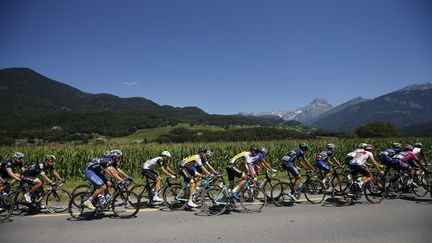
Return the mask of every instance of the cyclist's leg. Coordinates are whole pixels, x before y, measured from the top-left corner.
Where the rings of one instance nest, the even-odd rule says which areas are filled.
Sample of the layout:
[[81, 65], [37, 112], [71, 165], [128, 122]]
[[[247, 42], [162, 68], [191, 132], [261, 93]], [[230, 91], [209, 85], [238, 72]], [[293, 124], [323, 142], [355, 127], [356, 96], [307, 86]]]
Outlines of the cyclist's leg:
[[99, 173], [97, 173], [92, 170], [86, 170], [85, 174], [87, 179], [92, 183], [95, 189], [94, 191], [88, 200], [90, 202], [92, 202], [94, 198], [95, 198], [105, 190], [109, 189], [107, 187], [106, 179], [103, 175], [103, 178], [101, 178], [101, 174]]
[[325, 184], [328, 180], [332, 174], [332, 173], [329, 166], [325, 161], [321, 160], [317, 160], [316, 162], [316, 166], [322, 171], [324, 171], [324, 177], [322, 182]]

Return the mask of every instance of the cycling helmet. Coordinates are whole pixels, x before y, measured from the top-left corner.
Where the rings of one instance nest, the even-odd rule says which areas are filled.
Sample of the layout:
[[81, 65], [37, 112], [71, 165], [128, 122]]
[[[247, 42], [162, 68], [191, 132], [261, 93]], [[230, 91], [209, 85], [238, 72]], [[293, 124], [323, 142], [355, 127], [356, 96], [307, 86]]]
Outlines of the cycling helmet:
[[110, 153], [110, 157], [113, 158], [120, 158], [122, 156], [122, 152], [119, 150], [112, 150]]
[[265, 147], [261, 147], [259, 150], [262, 154], [264, 157], [267, 153], [267, 149]]
[[367, 144], [364, 148], [364, 150], [369, 151], [369, 152], [373, 151], [374, 148], [372, 144]]
[[50, 154], [46, 154], [44, 157], [45, 160], [53, 161], [52, 162], [56, 160], [56, 157], [55, 156]]
[[13, 159], [20, 159], [24, 158], [24, 154], [21, 152], [15, 152], [12, 156]]
[[302, 150], [308, 150], [309, 147], [307, 143], [301, 143], [300, 145], [299, 143], [299, 148]]
[[409, 144], [406, 144], [404, 150], [407, 151], [413, 151], [414, 148], [413, 145]]
[[392, 143], [392, 148], [401, 148], [401, 144], [399, 143], [396, 142]]
[[414, 142], [413, 147], [418, 148], [422, 148], [422, 143], [418, 142], [416, 143], [415, 144]]
[[166, 156], [167, 158], [171, 158], [171, 156], [170, 152], [166, 151], [163, 151], [161, 154], [161, 156]]
[[359, 146], [360, 149], [363, 149], [369, 144], [365, 143], [360, 143]]
[[207, 158], [211, 158], [213, 155], [212, 151], [208, 150], [206, 152], [206, 156]]
[[335, 145], [330, 143], [331, 144], [327, 144], [327, 148], [333, 151], [336, 147]]

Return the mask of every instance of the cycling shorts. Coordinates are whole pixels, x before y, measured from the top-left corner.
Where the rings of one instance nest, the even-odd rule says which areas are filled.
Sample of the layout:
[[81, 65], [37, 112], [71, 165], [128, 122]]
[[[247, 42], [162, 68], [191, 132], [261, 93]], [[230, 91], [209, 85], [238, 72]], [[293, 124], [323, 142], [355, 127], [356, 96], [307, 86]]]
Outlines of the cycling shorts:
[[142, 175], [147, 179], [151, 179], [149, 180], [154, 181], [159, 177], [158, 173], [152, 170], [148, 169], [143, 169], [142, 171]]
[[330, 170], [330, 168], [328, 164], [323, 160], [317, 160], [316, 162], [316, 166], [321, 170], [327, 172], [331, 171]]
[[226, 169], [228, 177], [228, 181], [232, 182], [236, 178], [241, 178], [245, 176], [245, 173], [236, 168], [234, 165], [230, 165], [226, 167]]
[[90, 169], [88, 169], [85, 171], [85, 175], [88, 180], [92, 183], [95, 188], [99, 188], [106, 184], [107, 183], [107, 179], [106, 178], [103, 174], [99, 173], [96, 172]]
[[40, 179], [35, 177], [24, 177], [20, 180], [23, 181], [25, 183], [32, 185], [34, 185], [38, 183], [42, 183]]
[[180, 173], [182, 176], [184, 180], [184, 181], [188, 183], [193, 182], [193, 179], [196, 173], [197, 173], [196, 168], [194, 169], [190, 168], [190, 169], [185, 167], [181, 167], [180, 169]]
[[299, 174], [298, 170], [292, 162], [288, 161], [284, 161], [282, 164], [282, 168], [288, 171], [289, 172], [296, 178], [300, 177], [300, 172]]
[[371, 174], [371, 172], [363, 165], [354, 164], [350, 164], [350, 168], [352, 169], [352, 175], [355, 176], [359, 173], [360, 173], [364, 176], [370, 176]]

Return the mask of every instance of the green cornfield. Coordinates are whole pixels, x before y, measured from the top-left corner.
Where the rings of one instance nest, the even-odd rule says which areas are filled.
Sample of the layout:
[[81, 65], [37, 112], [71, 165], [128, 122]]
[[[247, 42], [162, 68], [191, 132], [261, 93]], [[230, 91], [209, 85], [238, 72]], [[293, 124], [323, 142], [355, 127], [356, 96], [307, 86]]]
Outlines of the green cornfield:
[[319, 152], [325, 147], [327, 143], [334, 143], [336, 146], [336, 156], [339, 160], [343, 160], [345, 155], [357, 147], [359, 143], [364, 142], [374, 144], [376, 154], [382, 149], [390, 147], [392, 142], [408, 143], [421, 142], [427, 155], [431, 157], [431, 150], [432, 138], [405, 138], [381, 139], [349, 139], [323, 138], [306, 141], [296, 140], [257, 142], [243, 142], [239, 143], [227, 142], [223, 142], [203, 144], [190, 143], [180, 144], [153, 144], [131, 145], [118, 145], [114, 144], [106, 145], [79, 146], [73, 145], [26, 146], [14, 147], [0, 147], [0, 158], [3, 160], [8, 159], [13, 152], [20, 151], [25, 154], [24, 162], [25, 166], [29, 166], [35, 163], [43, 161], [43, 154], [54, 154], [57, 158], [56, 168], [65, 178], [72, 179], [83, 179], [86, 162], [95, 157], [101, 157], [106, 150], [119, 149], [123, 152], [123, 157], [120, 163], [120, 167], [133, 176], [139, 176], [142, 164], [147, 160], [152, 158], [158, 156], [161, 151], [166, 150], [170, 151], [173, 157], [169, 163], [170, 168], [177, 169], [180, 161], [185, 157], [193, 154], [197, 152], [198, 148], [202, 147], [210, 149], [214, 154], [211, 164], [219, 171], [224, 171], [228, 160], [239, 152], [246, 150], [252, 146], [262, 147], [266, 147], [268, 151], [267, 159], [276, 169], [280, 169], [281, 164], [280, 159], [284, 155], [290, 150], [297, 148], [300, 142], [305, 142], [309, 144], [310, 149], [307, 155], [308, 160], [313, 160], [315, 154]]

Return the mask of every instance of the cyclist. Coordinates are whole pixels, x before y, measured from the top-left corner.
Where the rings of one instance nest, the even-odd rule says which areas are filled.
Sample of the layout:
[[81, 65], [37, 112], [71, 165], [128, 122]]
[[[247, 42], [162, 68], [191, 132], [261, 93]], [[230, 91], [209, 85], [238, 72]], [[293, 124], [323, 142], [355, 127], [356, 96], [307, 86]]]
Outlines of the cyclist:
[[[324, 171], [325, 175], [322, 181], [325, 185], [328, 180], [332, 174], [332, 172], [328, 164], [329, 162], [333, 167], [335, 163], [337, 166], [341, 166], [340, 162], [338, 161], [334, 155], [334, 151], [336, 147], [335, 145], [330, 143], [331, 144], [327, 144], [327, 149], [323, 151], [322, 151], [316, 156], [315, 161], [316, 166], [318, 167], [320, 171]], [[331, 162], [333, 161], [334, 163]]]
[[104, 174], [102, 174], [103, 171], [109, 175], [111, 174], [109, 170], [108, 169], [108, 165], [109, 161], [108, 158], [95, 158], [87, 163], [85, 174], [86, 178], [91, 182], [95, 189], [89, 199], [84, 202], [84, 206], [92, 210], [96, 210], [92, 202], [97, 196], [106, 190], [108, 190], [107, 180]]
[[257, 175], [260, 174], [261, 168], [264, 167], [264, 168], [272, 171], [273, 172], [277, 172], [277, 170], [272, 168], [271, 164], [270, 163], [266, 161], [265, 157], [267, 154], [267, 150], [265, 147], [261, 147], [260, 149], [256, 148], [257, 154], [256, 158], [253, 160], [252, 165], [252, 166], [255, 171]]
[[402, 149], [402, 147], [401, 143], [395, 142], [393, 143], [392, 144], [392, 148], [391, 148], [395, 153], [396, 154], [400, 153]]
[[142, 174], [145, 178], [147, 182], [147, 184], [149, 184], [149, 180], [153, 182], [152, 188], [154, 193], [153, 196], [152, 201], [158, 202], [162, 202], [163, 200], [162, 199], [158, 197], [158, 192], [160, 187], [161, 179], [161, 178], [155, 170], [158, 166], [160, 167], [162, 172], [168, 176], [169, 176], [174, 179], [176, 178], [175, 173], [169, 167], [166, 163], [171, 157], [171, 153], [167, 151], [163, 151], [160, 155], [160, 156], [146, 161], [143, 165]]
[[4, 191], [2, 190], [4, 189], [2, 185], [5, 181], [5, 179], [12, 179], [17, 181], [21, 181], [21, 177], [22, 177], [19, 173], [15, 173], [13, 170], [18, 167], [22, 169], [23, 171], [23, 166], [22, 161], [25, 155], [21, 152], [15, 152], [15, 154], [14, 152], [9, 160], [2, 161], [0, 164], [0, 191]]
[[413, 152], [414, 148], [412, 144], [407, 144], [405, 147], [404, 151], [399, 153], [399, 154], [394, 157], [399, 163], [401, 169], [405, 170], [409, 170], [412, 169], [410, 172], [410, 178], [407, 183], [408, 186], [412, 186], [411, 185], [416, 174], [416, 169], [420, 167], [423, 169], [425, 169], [421, 163], [419, 163], [419, 160], [416, 153]]
[[[259, 149], [255, 148], [256, 147], [251, 147], [249, 151], [244, 151], [236, 155], [230, 159], [229, 164], [226, 169], [228, 176], [229, 184], [229, 188], [231, 191], [231, 195], [238, 200], [239, 196], [239, 191], [248, 180], [247, 174], [243, 171], [246, 171], [249, 175], [255, 179], [257, 178], [253, 165], [254, 161], [259, 160], [258, 153], [259, 155]], [[236, 177], [241, 179], [235, 188], [234, 186], [234, 180]], [[244, 170], [238, 169], [240, 168], [244, 168]]]
[[309, 148], [307, 143], [301, 143], [298, 149], [296, 149], [292, 150], [285, 155], [282, 159], [282, 168], [286, 169], [289, 175], [290, 172], [295, 178], [295, 180], [292, 193], [295, 194], [293, 193], [299, 192], [302, 188], [303, 184], [301, 183], [302, 177], [297, 168], [295, 165], [295, 161], [298, 159], [300, 160], [301, 158], [300, 164], [305, 168], [307, 167], [314, 171], [315, 169], [309, 162], [305, 157], [305, 155]]
[[123, 185], [127, 184], [126, 180], [132, 181], [133, 179], [129, 176], [121, 169], [119, 167], [119, 162], [123, 154], [120, 150], [111, 150], [110, 153], [109, 157], [104, 157], [105, 161], [108, 161], [108, 166], [107, 168], [110, 173], [111, 177], [112, 177]]
[[413, 151], [417, 156], [420, 160], [420, 157], [426, 165], [429, 160], [426, 154], [422, 149], [422, 143], [418, 142], [417, 142], [413, 144]]
[[60, 181], [64, 181], [59, 174], [55, 169], [55, 164], [56, 156], [48, 154], [44, 156], [44, 163], [35, 164], [29, 167], [23, 171], [23, 175], [27, 183], [33, 186], [30, 191], [24, 194], [25, 200], [29, 203], [31, 203], [31, 195], [29, 195], [41, 187], [43, 191], [42, 182], [37, 176], [41, 176], [44, 181], [48, 183], [52, 186], [58, 185], [52, 181], [45, 173], [46, 171], [51, 170], [54, 176]]
[[189, 183], [189, 194], [187, 206], [194, 208], [199, 206], [192, 202], [194, 192], [198, 184], [202, 178], [202, 174], [197, 170], [202, 170], [205, 174], [210, 175], [208, 171], [203, 165], [203, 160], [205, 164], [207, 161], [207, 155], [206, 157], [207, 149], [199, 149], [198, 154], [192, 155], [185, 158], [181, 161], [180, 165], [180, 169], [179, 173], [181, 174], [184, 179], [185, 183]]
[[373, 149], [373, 145], [363, 143], [359, 145], [360, 148], [353, 151], [348, 154], [347, 156], [349, 159], [349, 164], [351, 168], [352, 172], [352, 176], [354, 177], [359, 173], [363, 174], [362, 175], [367, 177], [364, 181], [363, 183], [365, 184], [374, 178], [373, 177], [373, 176], [369, 169], [367, 168], [366, 163], [367, 161], [371, 161], [375, 166], [382, 176], [384, 173], [381, 169], [378, 163], [374, 158], [373, 153], [372, 155]]

